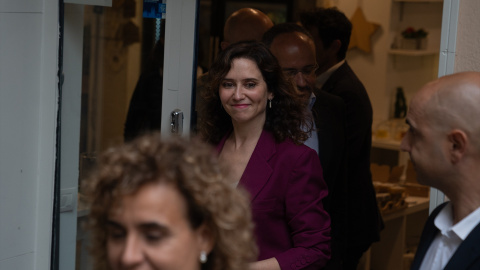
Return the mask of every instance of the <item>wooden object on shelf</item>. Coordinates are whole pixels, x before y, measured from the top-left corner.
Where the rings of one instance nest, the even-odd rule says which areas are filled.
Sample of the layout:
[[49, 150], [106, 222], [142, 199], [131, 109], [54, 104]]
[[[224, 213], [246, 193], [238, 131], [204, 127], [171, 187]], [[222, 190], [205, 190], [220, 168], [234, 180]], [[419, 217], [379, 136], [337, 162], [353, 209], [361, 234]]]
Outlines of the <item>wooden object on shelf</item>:
[[394, 183], [398, 183], [401, 181], [401, 177], [402, 177], [405, 166], [403, 165], [398, 165], [400, 166], [396, 166], [392, 167], [388, 180], [389, 182]]
[[429, 197], [429, 193], [430, 189], [429, 187], [424, 185], [411, 183], [406, 183], [402, 186], [405, 187], [406, 193], [410, 196], [425, 197]]
[[376, 23], [372, 23], [367, 20], [361, 8], [358, 6], [351, 18], [352, 26], [352, 30], [351, 37], [348, 49], [357, 48], [367, 53], [371, 53], [371, 36], [376, 32], [380, 25]]
[[404, 267], [403, 269], [407, 270], [411, 269], [411, 266], [413, 262], [414, 256], [415, 254], [411, 252], [407, 253], [406, 252], [403, 256], [403, 261]]
[[379, 139], [375, 137], [373, 137], [372, 140], [372, 147], [376, 147], [379, 148], [392, 150], [399, 151], [400, 149], [400, 145], [401, 141], [399, 141], [391, 139]]
[[425, 223], [428, 217], [429, 198], [407, 196], [405, 200], [408, 206], [401, 210], [388, 213], [381, 213], [385, 224], [385, 229], [381, 232], [380, 241], [372, 244], [370, 251], [370, 263], [368, 268], [363, 268], [366, 270], [403, 270], [410, 265], [409, 260], [412, 256], [419, 239]]
[[427, 48], [427, 43], [428, 39], [426, 38], [402, 38], [401, 41], [401, 49], [410, 50], [426, 50]]
[[396, 49], [390, 49], [389, 48], [388, 53], [392, 55], [411, 56], [424, 56], [440, 54], [438, 50], [428, 50], [430, 49], [422, 50], [414, 50]]
[[411, 160], [408, 160], [406, 172], [406, 180], [405, 178], [406, 183], [411, 183], [418, 184], [416, 173]]
[[407, 194], [410, 196], [426, 197], [430, 197], [429, 196], [430, 187], [423, 185], [422, 185], [417, 182], [415, 168], [414, 170], [413, 164], [410, 159], [407, 164], [405, 182], [403, 185], [406, 189]]
[[380, 165], [375, 163], [371, 163], [371, 167], [370, 165], [372, 177], [372, 181], [377, 182], [387, 182], [390, 176], [390, 167], [387, 165]]
[[392, 0], [395, 2], [402, 2], [419, 3], [430, 3], [428, 2], [437, 3], [441, 3], [444, 1], [442, 0]]
[[377, 203], [380, 211], [382, 215], [397, 211], [404, 209], [408, 206], [405, 200], [407, 195], [405, 188], [397, 184], [388, 183], [374, 182], [374, 186], [376, 193]]
[[381, 165], [372, 162], [370, 166], [372, 177], [372, 181], [375, 182], [383, 182], [394, 183], [398, 184], [401, 180], [405, 166], [403, 165], [395, 166], [391, 167], [388, 165]]

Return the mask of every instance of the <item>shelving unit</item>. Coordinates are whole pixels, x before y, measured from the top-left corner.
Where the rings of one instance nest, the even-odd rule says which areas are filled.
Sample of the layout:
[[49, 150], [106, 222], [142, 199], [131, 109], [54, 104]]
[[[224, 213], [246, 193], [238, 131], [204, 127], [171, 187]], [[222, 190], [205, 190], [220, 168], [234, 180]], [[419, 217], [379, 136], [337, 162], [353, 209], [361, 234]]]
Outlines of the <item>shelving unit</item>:
[[443, 2], [443, 0], [393, 0], [393, 2], [406, 2], [415, 3], [415, 2], [422, 3], [434, 2], [433, 3]]
[[[390, 23], [389, 28], [390, 46], [387, 50], [388, 57], [387, 64], [387, 90], [394, 91], [398, 86], [404, 89], [407, 100], [420, 88], [426, 83], [436, 78], [438, 73], [438, 64], [440, 52], [440, 39], [442, 18], [443, 0], [391, 0]], [[402, 49], [401, 44], [402, 37], [399, 33], [409, 27], [417, 29], [422, 28], [428, 32], [426, 47], [425, 49], [414, 50]]]
[[386, 149], [398, 151], [400, 151], [400, 146], [401, 142], [399, 141], [394, 140], [390, 139], [380, 139], [372, 138], [372, 147]]
[[[408, 153], [401, 151], [400, 147], [401, 141], [390, 139], [377, 139], [373, 137], [372, 140], [372, 162], [382, 165], [397, 166], [404, 166], [403, 173], [401, 177], [401, 180], [405, 179], [406, 168], [408, 163], [409, 157]], [[377, 160], [379, 156], [383, 156], [385, 158], [384, 163]], [[396, 157], [394, 158], [386, 159], [385, 156], [387, 155]], [[377, 151], [382, 151], [378, 153]]]
[[430, 49], [428, 50], [413, 50], [395, 49], [390, 49], [389, 48], [388, 53], [392, 55], [409, 56], [424, 56], [435, 55], [439, 53], [437, 50]]
[[[381, 233], [381, 241], [373, 244], [370, 250], [370, 270], [382, 270], [386, 269], [393, 270], [398, 270], [409, 269], [408, 264], [414, 250], [411, 247], [418, 244], [422, 230], [428, 216], [429, 197], [417, 197], [409, 196], [406, 200], [408, 207], [404, 209], [384, 215], [385, 228]], [[408, 249], [412, 252], [407, 253]]]
[[[394, 91], [399, 87], [403, 88], [408, 103], [415, 92], [428, 82], [436, 78], [438, 73], [438, 64], [440, 52], [440, 41], [442, 18], [443, 0], [391, 0], [388, 29], [389, 43], [386, 49], [387, 56], [386, 75], [386, 88], [392, 98], [391, 103], [393, 107]], [[371, 245], [364, 269], [373, 270], [400, 270], [409, 269], [409, 265], [414, 255], [423, 228], [429, 213], [430, 197], [407, 197], [408, 208], [382, 215], [386, 228], [381, 232], [380, 241]], [[372, 162], [382, 165], [396, 166], [408, 164], [409, 154], [400, 150], [401, 141], [392, 139], [380, 139], [372, 138]], [[402, 37], [400, 33], [409, 27], [417, 29], [424, 28], [428, 33], [425, 49], [413, 50], [402, 49]]]

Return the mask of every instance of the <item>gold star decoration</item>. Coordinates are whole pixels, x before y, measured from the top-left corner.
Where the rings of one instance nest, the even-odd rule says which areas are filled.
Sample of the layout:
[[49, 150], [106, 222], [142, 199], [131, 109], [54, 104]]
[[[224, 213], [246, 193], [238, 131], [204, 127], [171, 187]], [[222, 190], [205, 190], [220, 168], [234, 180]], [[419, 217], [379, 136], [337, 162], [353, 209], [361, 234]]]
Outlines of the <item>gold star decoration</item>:
[[351, 19], [352, 25], [352, 30], [351, 37], [348, 49], [357, 48], [367, 53], [371, 53], [371, 37], [376, 31], [380, 25], [375, 23], [368, 22], [365, 17], [364, 13], [360, 7], [357, 8], [353, 15]]

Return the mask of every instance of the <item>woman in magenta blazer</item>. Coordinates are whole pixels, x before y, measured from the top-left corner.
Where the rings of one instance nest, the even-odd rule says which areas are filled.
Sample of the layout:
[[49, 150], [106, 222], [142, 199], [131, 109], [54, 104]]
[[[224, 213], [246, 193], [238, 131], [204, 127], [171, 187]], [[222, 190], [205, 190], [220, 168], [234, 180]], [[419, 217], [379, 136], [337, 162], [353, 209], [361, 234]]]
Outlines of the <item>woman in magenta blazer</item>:
[[327, 194], [327, 188], [322, 176], [322, 170], [318, 156], [315, 151], [301, 143], [309, 136], [304, 127], [311, 130], [312, 119], [307, 116], [305, 101], [301, 98], [293, 84], [286, 79], [276, 59], [263, 44], [256, 42], [243, 42], [232, 45], [221, 52], [209, 71], [208, 84], [202, 95], [204, 110], [200, 112], [199, 132], [206, 141], [217, 145], [220, 160], [228, 167], [228, 178], [232, 185], [239, 185], [250, 192], [256, 239], [260, 254], [257, 262], [251, 263], [251, 269], [321, 269], [330, 258], [330, 218], [323, 208], [322, 200]]

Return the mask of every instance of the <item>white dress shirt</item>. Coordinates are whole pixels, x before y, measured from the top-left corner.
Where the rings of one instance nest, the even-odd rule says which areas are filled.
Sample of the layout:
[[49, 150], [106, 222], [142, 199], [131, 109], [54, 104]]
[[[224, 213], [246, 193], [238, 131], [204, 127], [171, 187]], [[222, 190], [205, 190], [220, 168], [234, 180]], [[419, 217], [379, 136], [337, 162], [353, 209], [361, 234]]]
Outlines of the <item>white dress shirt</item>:
[[478, 225], [480, 218], [480, 207], [456, 224], [453, 224], [452, 206], [449, 202], [438, 214], [434, 221], [435, 226], [439, 229], [439, 231], [429, 248], [422, 262], [420, 269], [431, 270], [441, 270], [445, 267], [459, 246], [467, 237], [474, 228]]
[[321, 89], [325, 83], [330, 77], [339, 67], [345, 63], [345, 59], [343, 60], [331, 67], [326, 71], [318, 76], [316, 80], [316, 87], [320, 89]]
[[[315, 121], [313, 121], [313, 129], [309, 136], [309, 138], [303, 143], [306, 145], [316, 151], [318, 155], [319, 151], [318, 136], [316, 129]], [[310, 113], [316, 100], [316, 96], [312, 93], [311, 92], [310, 100], [308, 106]]]

